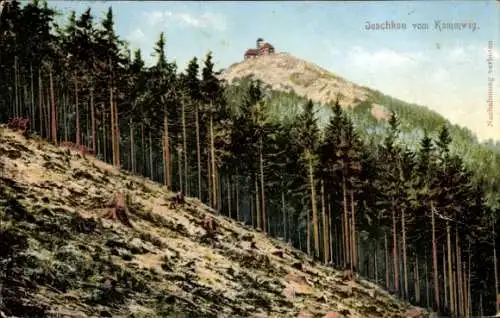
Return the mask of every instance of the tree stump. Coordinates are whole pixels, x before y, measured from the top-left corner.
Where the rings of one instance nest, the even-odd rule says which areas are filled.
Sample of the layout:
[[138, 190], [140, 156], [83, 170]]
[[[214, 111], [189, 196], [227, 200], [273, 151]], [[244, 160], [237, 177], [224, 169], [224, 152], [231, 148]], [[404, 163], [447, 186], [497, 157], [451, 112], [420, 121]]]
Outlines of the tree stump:
[[347, 269], [343, 271], [342, 276], [343, 281], [349, 281], [353, 280], [353, 272], [349, 269]]
[[216, 223], [210, 216], [206, 215], [203, 222], [203, 227], [207, 233], [214, 233], [217, 229], [217, 225]]
[[405, 313], [405, 317], [410, 318], [417, 318], [421, 317], [422, 311], [421, 309], [417, 307], [415, 307], [408, 309]]
[[128, 213], [129, 213], [125, 199], [121, 192], [117, 192], [107, 204], [108, 210], [104, 217], [108, 219], [121, 221], [119, 222], [129, 227], [134, 228], [129, 218]]
[[328, 312], [323, 318], [341, 318], [340, 314], [336, 312], [332, 311]]
[[201, 237], [202, 241], [211, 241], [216, 240], [217, 228], [217, 224], [213, 218], [208, 215], [206, 215], [203, 221], [203, 226], [202, 224], [203, 229], [207, 232]]
[[185, 201], [184, 194], [180, 191], [176, 193], [175, 196], [170, 199], [171, 200], [170, 204], [170, 208], [174, 208], [173, 209], [177, 208], [178, 205], [181, 205], [185, 203]]

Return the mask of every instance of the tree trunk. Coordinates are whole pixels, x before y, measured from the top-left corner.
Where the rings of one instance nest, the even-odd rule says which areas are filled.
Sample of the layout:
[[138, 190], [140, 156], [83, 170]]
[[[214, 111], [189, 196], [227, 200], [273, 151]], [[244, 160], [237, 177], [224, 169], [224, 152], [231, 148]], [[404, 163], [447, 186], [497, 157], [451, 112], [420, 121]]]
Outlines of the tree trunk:
[[468, 281], [467, 286], [467, 290], [468, 300], [467, 298], [468, 304], [468, 315], [471, 316], [472, 314], [472, 303], [471, 284], [471, 245], [470, 240], [469, 238], [468, 245], [468, 268], [467, 281]]
[[[210, 154], [211, 159], [212, 179], [213, 185], [212, 183], [213, 197], [213, 206], [215, 209], [218, 205], [217, 194], [216, 176], [215, 155], [214, 135], [213, 120], [213, 114], [214, 113], [210, 112], [209, 120], [210, 130], [210, 146], [211, 156]], [[210, 111], [212, 108], [212, 103], [210, 103]]]
[[461, 255], [459, 245], [458, 228], [456, 224], [455, 226], [455, 254], [456, 260], [455, 262], [456, 266], [456, 270], [455, 270], [457, 278], [455, 279], [456, 283], [456, 294], [457, 296], [456, 301], [458, 313], [458, 315], [462, 317], [464, 314], [463, 308], [462, 287], [462, 274]]
[[[24, 108], [23, 109], [29, 108], [28, 109], [28, 113], [26, 117], [28, 117], [30, 120], [31, 118], [31, 106], [26, 106], [30, 104], [29, 99], [28, 92], [28, 88], [26, 84], [23, 84], [23, 90], [24, 100], [23, 104]], [[29, 125], [28, 128], [29, 130]]]
[[178, 145], [177, 146], [178, 171], [179, 183], [179, 190], [181, 193], [185, 193], [185, 191], [183, 183], [182, 168], [182, 155], [181, 157], [182, 149], [180, 144]]
[[375, 242], [373, 248], [373, 270], [375, 282], [375, 284], [378, 284], [378, 261], [377, 263], [378, 257], [378, 245], [376, 241]]
[[349, 225], [349, 219], [347, 205], [346, 189], [346, 185], [345, 174], [343, 174], [342, 184], [343, 196], [344, 218], [343, 232], [344, 248], [344, 266], [345, 268], [348, 264], [349, 260], [351, 259], [349, 246], [348, 241], [349, 236], [348, 232], [349, 228], [348, 223]]
[[466, 272], [467, 268], [467, 264], [466, 262], [462, 262], [462, 295], [463, 309], [463, 313], [464, 317], [468, 317], [468, 303], [467, 284], [467, 274]]
[[115, 121], [114, 108], [114, 104], [113, 89], [112, 84], [110, 84], [109, 89], [110, 94], [109, 97], [110, 108], [111, 126], [110, 125], [111, 131], [111, 139], [112, 159], [113, 165], [116, 166], [116, 148], [115, 150], [116, 145], [115, 142], [116, 138], [115, 133], [116, 135], [114, 119]]
[[256, 197], [255, 200], [256, 214], [256, 218], [257, 228], [260, 229], [261, 229], [261, 219], [260, 206], [259, 193], [257, 177], [256, 174], [254, 178], [255, 188], [255, 193]]
[[147, 165], [146, 156], [146, 146], [145, 137], [144, 124], [142, 120], [141, 121], [140, 125], [141, 131], [141, 144], [142, 160], [141, 165], [142, 175], [145, 176], [146, 176], [146, 163]]
[[[151, 128], [148, 129], [149, 148], [149, 161], [150, 166], [149, 168], [150, 178], [153, 182], [154, 181], [153, 164], [153, 149], [152, 139]], [[172, 188], [168, 188], [166, 189], [170, 189]], [[164, 148], [165, 150], [165, 145]]]
[[415, 275], [415, 295], [416, 303], [419, 304], [420, 304], [421, 300], [420, 291], [420, 281], [419, 268], [418, 253], [415, 253], [415, 265], [414, 269]]
[[103, 153], [101, 151], [103, 150], [101, 150], [102, 148], [101, 143], [101, 139], [98, 133], [96, 139], [97, 139], [96, 143], [97, 141], [96, 148], [97, 146], [96, 151], [96, 155]]
[[214, 202], [213, 199], [212, 180], [212, 174], [211, 159], [210, 152], [208, 152], [207, 157], [207, 168], [208, 176], [207, 174], [208, 180], [207, 179], [208, 189], [208, 198], [209, 206], [213, 208], [214, 207], [213, 202]]
[[302, 244], [302, 240], [301, 233], [299, 232], [295, 234], [298, 236], [298, 240], [299, 250], [302, 251], [303, 251]]
[[392, 225], [393, 242], [393, 246], [392, 253], [393, 257], [394, 275], [394, 289], [396, 294], [399, 295], [399, 286], [400, 282], [399, 278], [398, 257], [398, 245], [396, 227], [396, 213], [395, 208], [396, 210], [394, 199], [392, 199], [392, 219], [393, 227]]
[[103, 140], [103, 153], [104, 161], [107, 162], [107, 134], [106, 127], [107, 123], [106, 122], [105, 107], [103, 104], [102, 119], [102, 126], [103, 132], [102, 136]]
[[286, 243], [287, 241], [287, 220], [285, 206], [285, 194], [283, 190], [281, 192], [282, 214], [283, 218], [283, 238]]
[[94, 95], [94, 89], [92, 86], [90, 89], [90, 99], [91, 115], [91, 119], [92, 139], [92, 148], [94, 152], [95, 155], [97, 151], [96, 138], [96, 125], [95, 114]]
[[121, 169], [120, 149], [120, 132], [119, 119], [117, 105], [116, 99], [115, 97], [114, 106], [114, 112], [115, 118], [114, 122], [115, 126], [115, 142], [116, 162], [117, 160], [116, 166]]
[[51, 138], [53, 143], [57, 145], [57, 129], [56, 116], [56, 112], [55, 97], [54, 92], [53, 77], [52, 66], [49, 66], [49, 83], [50, 87], [51, 103]]
[[43, 87], [41, 74], [41, 70], [39, 67], [38, 74], [38, 95], [39, 101], [38, 99], [39, 105], [39, 128], [40, 136], [43, 136]]
[[352, 232], [352, 258], [351, 267], [356, 266], [356, 270], [357, 269], [359, 268], [357, 251], [356, 228], [356, 224], [354, 198], [354, 191], [352, 190], [350, 191], [351, 207], [351, 216], [352, 214], [351, 220], [352, 228], [351, 226]]
[[182, 110], [181, 108], [182, 114], [182, 124], [183, 144], [183, 148], [184, 170], [184, 185], [185, 193], [188, 197], [190, 195], [190, 191], [188, 179], [188, 161], [187, 152], [188, 154], [187, 143], [186, 122], [185, 109], [185, 105], [183, 101], [181, 104]]
[[431, 205], [431, 215], [432, 237], [432, 252], [433, 274], [434, 288], [435, 308], [436, 306], [438, 313], [440, 310], [440, 303], [439, 284], [438, 271], [437, 248], [436, 236], [435, 221], [435, 213], [433, 205]]
[[493, 233], [492, 237], [493, 245], [493, 259], [494, 275], [495, 289], [495, 293], [496, 313], [500, 313], [500, 304], [498, 298], [497, 298], [500, 293], [499, 289], [499, 283], [497, 259], [496, 245], [496, 241], [495, 224], [496, 220], [494, 218], [492, 228], [493, 228], [492, 233]]
[[22, 116], [21, 104], [20, 91], [19, 93], [20, 87], [19, 89], [20, 83], [19, 64], [18, 60], [19, 60], [17, 55], [15, 55], [15, 96], [16, 112], [16, 116]]
[[164, 129], [163, 139], [164, 151], [163, 149], [164, 158], [163, 162], [164, 166], [164, 183], [168, 190], [172, 190], [172, 183], [169, 165], [170, 165], [170, 151], [169, 138], [168, 115], [168, 110], [166, 105], [164, 105], [163, 127]]
[[442, 249], [443, 271], [443, 277], [444, 283], [443, 287], [444, 291], [444, 307], [450, 309], [450, 305], [448, 294], [448, 282], [449, 282], [447, 273], [446, 260], [446, 255], [445, 244], [443, 243]]
[[69, 100], [68, 93], [65, 91], [63, 94], [63, 113], [64, 133], [64, 141], [67, 142], [69, 138], [68, 137], [69, 128], [68, 125], [68, 118], [67, 114], [69, 106]]
[[231, 203], [231, 195], [232, 197], [231, 189], [231, 178], [228, 174], [227, 181], [227, 187], [228, 205], [228, 217], [232, 218], [231, 211], [232, 206]]
[[386, 289], [389, 290], [390, 288], [389, 264], [389, 260], [388, 243], [387, 234], [386, 232], [384, 236], [385, 250], [385, 258], [386, 284]]
[[333, 242], [332, 223], [331, 203], [331, 198], [328, 194], [328, 214], [327, 221], [328, 227], [329, 243], [329, 247], [328, 245], [329, 251], [329, 256], [330, 254], [329, 261], [333, 262], [334, 258], [333, 247]]
[[308, 209], [306, 212], [306, 244], [307, 254], [310, 258], [311, 254], [311, 235], [310, 231], [311, 231], [310, 211]]
[[334, 223], [334, 235], [336, 244], [336, 253], [337, 255], [336, 260], [336, 264], [341, 265], [339, 264], [343, 264], [343, 258], [342, 245], [344, 244], [341, 244], [343, 235], [342, 232], [342, 223], [343, 225], [342, 218], [342, 214], [340, 217], [341, 228], [339, 230], [337, 222]]
[[430, 308], [430, 291], [428, 273], [428, 266], [427, 251], [426, 249], [424, 254], [425, 256], [424, 262], [425, 266], [424, 269], [425, 269], [424, 273], [425, 281], [426, 301], [426, 307], [429, 308]]
[[202, 200], [201, 179], [201, 161], [200, 140], [200, 136], [199, 117], [198, 104], [196, 104], [195, 107], [195, 115], [196, 135], [196, 139], [197, 145], [196, 143], [197, 151], [197, 163], [198, 183], [198, 197], [201, 201]]
[[222, 194], [221, 181], [221, 177], [220, 172], [217, 166], [216, 166], [217, 188], [217, 193], [218, 197], [217, 202], [218, 202], [217, 206], [217, 210], [220, 212], [222, 212]]
[[[250, 210], [250, 214], [251, 224], [254, 229], [256, 227], [256, 223], [254, 213], [255, 208], [254, 207], [254, 197], [251, 189], [251, 185], [249, 185], [249, 198]], [[249, 183], [251, 183], [251, 177], [249, 177]]]
[[236, 190], [235, 188], [236, 196], [236, 217], [237, 221], [240, 221], [240, 217], [239, 200], [239, 175], [237, 174], [235, 178], [235, 183]]
[[263, 144], [262, 137], [260, 137], [259, 144], [259, 154], [260, 172], [261, 194], [261, 199], [262, 203], [261, 204], [262, 219], [263, 233], [267, 233], [267, 225], [266, 207], [264, 187], [264, 170], [263, 153], [262, 155], [263, 149]]
[[[79, 146], [81, 142], [80, 137], [80, 128], [79, 107], [79, 89], [77, 75], [75, 70], [74, 76], [75, 96], [75, 109], [76, 129], [76, 137], [75, 141], [77, 146]], [[112, 91], [111, 94], [110, 100], [112, 100]], [[112, 101], [110, 107], [112, 108]]]
[[453, 288], [454, 284], [452, 268], [452, 253], [451, 240], [450, 225], [448, 219], [446, 223], [447, 243], [447, 247], [448, 269], [448, 283], [450, 299], [450, 308], [452, 316], [456, 313], [455, 307], [454, 296], [454, 290]]
[[18, 68], [17, 63], [18, 65], [18, 58], [16, 54], [14, 57], [14, 67], [15, 71], [14, 76], [14, 89], [15, 99], [14, 97], [15, 104], [14, 113], [14, 117], [16, 117], [20, 116], [19, 106], [18, 95]]
[[406, 229], [405, 212], [403, 209], [401, 215], [402, 237], [403, 259], [404, 281], [404, 299], [407, 300], [409, 295], [408, 292], [408, 273], [407, 254], [406, 233]]
[[324, 258], [323, 260], [325, 264], [327, 264], [329, 260], [329, 252], [328, 231], [328, 223], [326, 214], [325, 197], [324, 180], [321, 180], [321, 199], [322, 212], [323, 234], [323, 250]]
[[45, 107], [45, 115], [46, 125], [45, 123], [46, 130], [45, 135], [47, 139], [50, 139], [51, 134], [50, 132], [51, 128], [50, 123], [50, 104], [51, 106], [50, 97], [50, 84], [47, 88], [46, 94]]
[[130, 155], [131, 161], [130, 159], [131, 165], [131, 171], [134, 173], [136, 173], [136, 151], [135, 146], [134, 129], [135, 127], [131, 117], [129, 120], [130, 133], [129, 131], [130, 137]]
[[92, 139], [90, 123], [90, 116], [91, 110], [90, 103], [86, 103], [86, 112], [85, 116], [86, 120], [85, 127], [86, 125], [85, 138], [85, 145], [88, 149], [92, 149]]
[[31, 62], [30, 64], [30, 82], [31, 90], [30, 94], [31, 98], [31, 116], [30, 121], [31, 131], [35, 131], [35, 121], [36, 123], [35, 112], [36, 112], [35, 107], [34, 87], [33, 71], [33, 67]]
[[479, 315], [477, 316], [482, 317], [483, 317], [483, 312], [484, 314], [483, 307], [483, 294], [481, 291], [479, 294]]

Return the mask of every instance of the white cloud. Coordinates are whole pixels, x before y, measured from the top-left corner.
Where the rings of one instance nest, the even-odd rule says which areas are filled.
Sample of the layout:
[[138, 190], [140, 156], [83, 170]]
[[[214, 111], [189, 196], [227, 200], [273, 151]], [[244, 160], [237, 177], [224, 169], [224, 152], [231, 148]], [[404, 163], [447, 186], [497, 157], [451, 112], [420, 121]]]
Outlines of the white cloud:
[[449, 56], [450, 60], [455, 61], [453, 62], [459, 63], [464, 62], [469, 57], [470, 57], [467, 53], [465, 48], [463, 47], [457, 47], [453, 49], [450, 52]]
[[215, 31], [225, 31], [227, 24], [225, 16], [217, 13], [207, 12], [196, 14], [184, 12], [174, 12], [166, 10], [158, 11], [143, 12], [140, 26], [132, 30], [125, 38], [130, 43], [132, 48], [141, 48], [142, 52], [142, 56], [148, 66], [156, 63], [156, 56], [152, 53], [152, 49], [158, 38], [159, 33], [164, 31], [170, 34], [173, 32], [171, 28], [179, 27], [195, 29], [197, 33], [209, 37]]
[[[452, 122], [470, 128], [473, 132], [477, 133], [480, 140], [490, 137], [500, 139], [500, 116], [495, 113], [494, 118], [494, 129], [487, 126], [486, 98], [487, 82], [487, 43], [484, 44], [447, 46], [439, 49], [427, 47], [414, 51], [406, 51], [388, 48], [372, 50], [367, 47], [357, 46], [343, 49], [340, 55], [345, 57], [342, 67], [350, 76], [350, 80], [379, 90], [387, 94], [403, 100], [427, 106], [442, 114]], [[491, 51], [492, 60], [497, 60], [499, 56], [498, 48], [494, 47]], [[332, 57], [338, 55], [338, 49], [330, 46], [329, 53]], [[494, 113], [499, 105], [498, 99], [494, 107]]]
[[376, 51], [369, 51], [362, 47], [356, 46], [351, 48], [348, 56], [357, 67], [382, 68], [398, 68], [411, 66], [415, 66], [418, 59], [419, 59], [422, 54], [418, 53], [398, 52], [390, 49], [384, 49]]
[[444, 84], [448, 83], [449, 80], [451, 80], [449, 71], [446, 69], [442, 67], [440, 67], [431, 74], [430, 79], [436, 83], [437, 84]]
[[154, 43], [155, 39], [151, 37], [153, 34], [156, 36], [156, 32], [149, 32], [145, 31], [141, 28], [136, 28], [129, 34], [125, 38], [131, 45], [134, 50], [140, 48], [142, 52], [142, 57], [147, 65], [152, 65], [156, 60], [150, 53], [152, 47]]
[[209, 28], [221, 31], [225, 30], [227, 25], [225, 17], [220, 14], [210, 12], [206, 12], [201, 14], [194, 14], [182, 12], [160, 11], [156, 11], [149, 13], [145, 13], [146, 16], [151, 26], [178, 24], [187, 27], [191, 27], [203, 29], [207, 29]]
[[126, 35], [127, 40], [131, 41], [132, 42], [141, 42], [144, 40], [145, 36], [145, 35], [141, 29], [139, 28], [132, 31], [127, 37]]

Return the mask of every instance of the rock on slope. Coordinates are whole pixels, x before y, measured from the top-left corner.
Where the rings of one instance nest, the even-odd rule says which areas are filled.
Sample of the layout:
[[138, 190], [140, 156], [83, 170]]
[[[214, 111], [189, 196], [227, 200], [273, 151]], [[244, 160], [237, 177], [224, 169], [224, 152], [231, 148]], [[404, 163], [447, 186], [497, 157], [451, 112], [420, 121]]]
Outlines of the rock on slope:
[[[340, 273], [311, 261], [303, 254], [223, 216], [212, 215], [212, 211], [198, 200], [187, 198], [186, 205], [171, 210], [166, 202], [172, 194], [160, 185], [139, 177], [119, 171], [105, 163], [69, 150], [55, 147], [41, 140], [27, 139], [0, 126], [0, 235], [1, 297], [0, 310], [9, 315], [28, 317], [87, 317], [91, 316], [126, 317], [295, 317], [309, 313], [311, 317], [322, 317], [333, 310], [347, 317], [402, 317], [407, 307], [372, 284], [361, 281], [352, 284], [352, 295], [347, 293], [348, 287], [342, 280]], [[130, 215], [134, 228], [128, 228], [118, 222], [102, 218], [103, 211], [98, 209], [117, 190], [126, 191], [131, 195]], [[215, 241], [205, 240], [202, 224], [205, 215], [211, 215], [221, 227]], [[284, 249], [284, 259], [272, 254], [278, 249]], [[298, 261], [304, 265], [300, 271], [291, 266]], [[250, 242], [255, 242], [257, 249], [250, 248]], [[378, 295], [369, 297], [375, 288]]]

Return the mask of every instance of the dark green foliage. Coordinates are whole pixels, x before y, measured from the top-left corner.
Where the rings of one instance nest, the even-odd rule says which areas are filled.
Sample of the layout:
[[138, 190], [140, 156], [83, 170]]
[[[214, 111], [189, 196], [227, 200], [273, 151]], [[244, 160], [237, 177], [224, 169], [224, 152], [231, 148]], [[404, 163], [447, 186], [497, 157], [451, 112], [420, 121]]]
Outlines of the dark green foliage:
[[86, 234], [90, 234], [95, 233], [97, 226], [98, 228], [98, 224], [93, 218], [91, 219], [85, 219], [78, 215], [77, 215], [71, 219], [72, 227], [73, 229], [79, 233]]
[[0, 257], [5, 258], [14, 254], [24, 250], [28, 247], [28, 243], [25, 236], [20, 235], [20, 234], [13, 230], [2, 230], [0, 233], [1, 242], [0, 246], [1, 248]]

